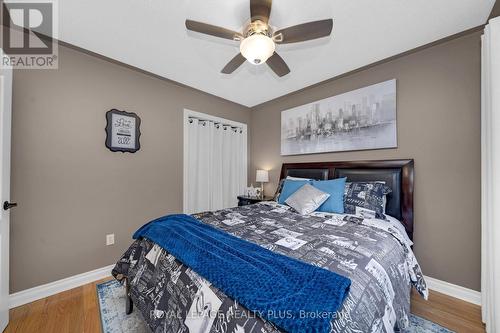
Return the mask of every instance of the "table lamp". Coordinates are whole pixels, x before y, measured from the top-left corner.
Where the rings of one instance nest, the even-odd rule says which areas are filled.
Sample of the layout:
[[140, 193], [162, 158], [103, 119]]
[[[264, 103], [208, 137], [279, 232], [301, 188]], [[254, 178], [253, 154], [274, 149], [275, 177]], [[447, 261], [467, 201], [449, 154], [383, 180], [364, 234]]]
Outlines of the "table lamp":
[[268, 182], [269, 182], [269, 172], [266, 170], [257, 170], [256, 175], [256, 182], [260, 182], [261, 184], [261, 197], [264, 198], [264, 192], [263, 183]]

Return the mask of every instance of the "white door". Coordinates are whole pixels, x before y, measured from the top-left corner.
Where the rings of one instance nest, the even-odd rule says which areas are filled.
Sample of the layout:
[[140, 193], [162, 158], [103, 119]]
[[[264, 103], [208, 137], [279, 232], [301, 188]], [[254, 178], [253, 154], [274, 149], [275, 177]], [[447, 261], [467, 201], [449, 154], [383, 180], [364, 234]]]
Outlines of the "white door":
[[10, 184], [10, 167], [11, 123], [12, 81], [12, 70], [9, 68], [2, 67], [3, 51], [0, 48], [0, 205], [1, 203], [0, 212], [0, 333], [4, 330], [8, 323], [9, 319], [8, 305], [9, 287], [9, 232]]

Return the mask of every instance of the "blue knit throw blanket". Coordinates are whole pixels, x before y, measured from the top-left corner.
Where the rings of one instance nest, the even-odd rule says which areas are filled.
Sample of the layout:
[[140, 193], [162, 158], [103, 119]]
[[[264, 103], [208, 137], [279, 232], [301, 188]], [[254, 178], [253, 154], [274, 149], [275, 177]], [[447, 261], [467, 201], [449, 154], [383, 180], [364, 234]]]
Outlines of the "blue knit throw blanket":
[[132, 238], [136, 239], [143, 237], [149, 239], [159, 245], [226, 294], [263, 318], [272, 322], [288, 332], [330, 332], [332, 319], [348, 293], [351, 281], [347, 278], [332, 272], [274, 252], [203, 223], [188, 215], [179, 214], [166, 216], [155, 220], [138, 229]]

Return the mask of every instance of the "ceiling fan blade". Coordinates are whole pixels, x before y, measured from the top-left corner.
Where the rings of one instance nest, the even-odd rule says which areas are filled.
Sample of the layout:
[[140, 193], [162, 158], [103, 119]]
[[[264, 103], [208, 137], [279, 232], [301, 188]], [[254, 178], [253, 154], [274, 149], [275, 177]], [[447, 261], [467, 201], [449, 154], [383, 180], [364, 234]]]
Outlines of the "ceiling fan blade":
[[328, 19], [324, 20], [316, 21], [302, 24], [278, 30], [273, 34], [273, 38], [277, 44], [283, 44], [301, 42], [311, 40], [328, 36], [331, 34], [333, 26], [333, 19]]
[[264, 23], [268, 23], [271, 11], [272, 4], [272, 0], [250, 0], [250, 5], [251, 21], [253, 22], [257, 20], [260, 20], [264, 22]]
[[210, 35], [221, 38], [233, 40], [239, 40], [243, 38], [242, 34], [234, 31], [217, 26], [187, 19], [185, 22], [186, 28], [189, 30], [205, 34]]
[[231, 60], [230, 60], [222, 70], [221, 72], [225, 74], [230, 74], [234, 72], [237, 68], [243, 64], [246, 60], [241, 53], [239, 53]]
[[279, 56], [275, 51], [274, 53], [267, 61], [268, 66], [280, 77], [281, 77], [289, 73], [290, 73], [290, 69], [281, 56]]

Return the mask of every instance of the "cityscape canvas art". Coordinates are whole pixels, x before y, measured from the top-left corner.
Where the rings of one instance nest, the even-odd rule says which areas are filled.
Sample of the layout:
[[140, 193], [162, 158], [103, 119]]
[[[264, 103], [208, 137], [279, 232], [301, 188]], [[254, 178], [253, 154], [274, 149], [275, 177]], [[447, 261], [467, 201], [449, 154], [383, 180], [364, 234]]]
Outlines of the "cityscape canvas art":
[[396, 101], [396, 79], [383, 82], [287, 110], [281, 112], [281, 155], [290, 155], [346, 151], [388, 148], [397, 148]]

